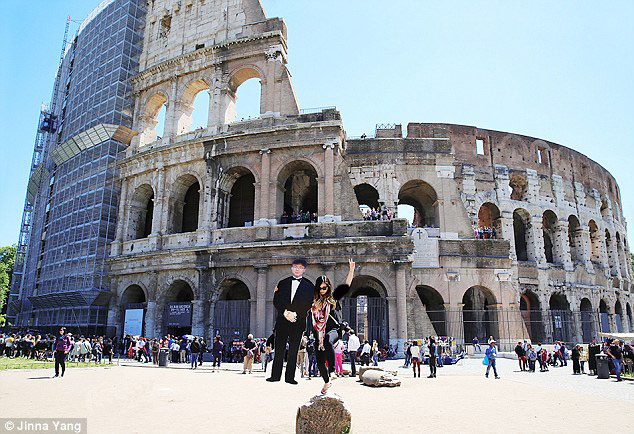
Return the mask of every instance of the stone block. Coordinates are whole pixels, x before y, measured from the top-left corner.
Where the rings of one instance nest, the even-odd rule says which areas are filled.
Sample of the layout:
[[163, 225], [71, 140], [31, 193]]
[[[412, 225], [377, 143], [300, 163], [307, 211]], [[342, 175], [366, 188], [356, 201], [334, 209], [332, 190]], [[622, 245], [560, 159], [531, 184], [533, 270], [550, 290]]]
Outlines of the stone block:
[[318, 395], [311, 398], [309, 402], [299, 407], [296, 416], [296, 434], [337, 434], [350, 432], [351, 426], [351, 414], [340, 396], [334, 395]]
[[401, 384], [400, 380], [394, 375], [386, 371], [378, 370], [367, 370], [362, 377], [363, 384], [374, 387], [399, 387]]

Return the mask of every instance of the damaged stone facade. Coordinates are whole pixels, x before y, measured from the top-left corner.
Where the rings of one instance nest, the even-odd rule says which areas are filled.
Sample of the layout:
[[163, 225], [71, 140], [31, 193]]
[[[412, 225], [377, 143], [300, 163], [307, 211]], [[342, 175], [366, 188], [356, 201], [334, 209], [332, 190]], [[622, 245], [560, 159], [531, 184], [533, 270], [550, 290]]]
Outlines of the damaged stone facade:
[[[109, 262], [112, 294], [108, 322], [122, 335], [128, 306], [144, 307], [144, 335], [157, 336], [173, 331], [167, 317], [170, 303], [191, 303], [191, 334], [242, 338], [249, 332], [260, 338], [270, 335], [274, 323], [273, 290], [277, 281], [289, 275], [291, 260], [304, 256], [310, 263], [305, 275], [312, 280], [325, 273], [336, 285], [344, 281], [350, 257], [359, 264], [350, 296], [344, 299], [344, 315], [368, 337], [402, 351], [404, 340], [432, 335], [455, 336], [459, 345], [492, 334], [505, 348], [525, 337], [547, 341], [560, 338], [561, 321], [567, 324], [567, 342], [587, 340], [579, 311], [587, 311], [600, 322], [600, 301], [604, 300], [611, 330], [631, 327], [632, 294], [629, 255], [617, 181], [601, 166], [569, 148], [527, 137], [459, 125], [410, 123], [404, 136], [400, 125], [378, 127], [374, 138], [348, 138], [336, 108], [300, 112], [287, 67], [286, 25], [280, 18], [267, 19], [258, 0], [229, 0], [224, 8], [211, 0], [156, 0], [149, 3], [141, 72], [133, 79], [135, 94], [134, 137], [118, 167], [121, 190], [117, 231]], [[235, 106], [237, 89], [245, 80], [256, 77], [261, 81], [260, 117], [236, 123]], [[359, 205], [396, 210], [399, 204], [415, 208], [414, 227], [408, 227], [407, 220], [364, 221]], [[201, 92], [209, 92], [208, 128], [190, 131], [194, 97]], [[155, 132], [158, 111], [166, 105], [165, 131], [159, 139]], [[494, 227], [496, 236], [478, 240], [473, 227]], [[301, 211], [310, 217], [299, 222], [291, 217]]]

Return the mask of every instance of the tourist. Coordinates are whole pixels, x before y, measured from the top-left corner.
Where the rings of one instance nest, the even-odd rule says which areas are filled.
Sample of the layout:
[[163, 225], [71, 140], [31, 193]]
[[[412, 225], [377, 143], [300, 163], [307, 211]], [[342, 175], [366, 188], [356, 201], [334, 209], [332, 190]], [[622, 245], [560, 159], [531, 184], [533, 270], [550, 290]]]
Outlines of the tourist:
[[479, 342], [479, 338], [477, 336], [473, 338], [472, 342], [474, 349], [474, 353], [477, 352], [482, 352], [481, 347]]
[[558, 341], [554, 343], [553, 348], [553, 353], [552, 366], [556, 367], [558, 366], [557, 363], [560, 357], [560, 345], [559, 341]]
[[573, 347], [572, 352], [571, 358], [573, 363], [573, 375], [577, 375], [581, 374], [580, 361], [580, 349], [579, 351], [580, 346], [578, 344]]
[[371, 347], [368, 340], [365, 340], [362, 348], [360, 357], [361, 361], [361, 366], [369, 366], [369, 361], [370, 357]]
[[600, 353], [601, 349], [600, 345], [597, 342], [594, 338], [588, 348], [588, 357], [589, 375], [597, 375], [596, 359], [596, 355]]
[[351, 366], [351, 372], [350, 377], [356, 377], [356, 360], [357, 352], [360, 346], [360, 342], [353, 329], [348, 330], [349, 337], [348, 340], [348, 355]]
[[[341, 306], [334, 297], [332, 284], [327, 276], [323, 275], [317, 278], [314, 288], [313, 302], [307, 320], [307, 331], [311, 332], [315, 340], [317, 366], [324, 382], [321, 393], [326, 394], [331, 386], [330, 375], [335, 369], [335, 355], [333, 346], [341, 339], [342, 333], [341, 328], [343, 323]], [[345, 285], [349, 288], [354, 276], [355, 262], [349, 259], [349, 270]]]
[[274, 289], [273, 303], [277, 313], [275, 325], [275, 341], [274, 345], [276, 349], [271, 374], [266, 380], [270, 382], [280, 381], [282, 373], [286, 345], [289, 344], [285, 377], [285, 381], [290, 384], [296, 385], [295, 375], [297, 355], [302, 334], [305, 328], [305, 319], [313, 301], [313, 293], [314, 287], [310, 281], [303, 276], [308, 263], [303, 259], [298, 258], [293, 261], [291, 267], [292, 275], [280, 281]]
[[518, 361], [520, 369], [520, 371], [525, 371], [526, 367], [526, 353], [523, 347], [521, 342], [518, 342], [515, 348], [515, 352], [518, 357]]
[[217, 365], [217, 367], [220, 368], [223, 350], [224, 350], [224, 345], [222, 341], [220, 336], [216, 336], [213, 343], [212, 347], [213, 361], [212, 366], [214, 369]]
[[434, 339], [431, 335], [429, 338], [429, 361], [430, 375], [426, 378], [436, 378], [437, 368], [436, 363], [436, 358], [437, 346]]
[[409, 348], [411, 345], [411, 343], [407, 342], [405, 342], [404, 345], [404, 358], [405, 356], [404, 365], [405, 368], [409, 367], [409, 365], [411, 361], [411, 352]]
[[248, 374], [252, 374], [252, 369], [253, 361], [255, 357], [255, 351], [256, 345], [253, 339], [253, 335], [249, 334], [243, 345], [244, 353], [243, 370], [242, 374], [246, 374], [248, 369]]
[[188, 354], [189, 340], [185, 338], [181, 338], [180, 343], [180, 362], [183, 363], [187, 363], [188, 361]]
[[172, 362], [175, 363], [180, 363], [180, 345], [177, 340], [173, 340], [170, 347], [171, 352], [172, 356]]
[[311, 333], [309, 336], [306, 348], [308, 360], [308, 377], [309, 381], [312, 377], [318, 376], [318, 372], [317, 365], [315, 349], [315, 340]]
[[585, 364], [588, 359], [588, 353], [583, 345], [579, 345], [580, 356], [579, 358], [581, 373], [585, 375]]
[[371, 350], [371, 355], [373, 363], [373, 366], [378, 366], [379, 356], [380, 351], [379, 350], [378, 342], [374, 339], [373, 342]]
[[203, 337], [199, 337], [200, 355], [198, 359], [198, 365], [201, 366], [202, 366], [203, 362], [203, 356], [207, 351], [207, 347], [206, 342]]
[[104, 358], [108, 358], [109, 364], [112, 364], [113, 350], [113, 344], [111, 339], [110, 338], [106, 338], [104, 342], [103, 349], [103, 354]]
[[535, 350], [532, 346], [533, 345], [528, 344], [527, 349], [527, 355], [529, 367], [529, 371], [534, 373], [535, 371], [535, 364], [538, 356], [536, 351]]
[[333, 346], [335, 357], [335, 374], [339, 377], [343, 376], [343, 354], [345, 347], [344, 341], [340, 339], [335, 342]]
[[191, 361], [191, 368], [189, 369], [197, 369], [198, 365], [198, 359], [200, 352], [201, 349], [198, 337], [194, 337], [194, 340], [190, 343]]
[[495, 375], [495, 379], [499, 379], [496, 367], [497, 352], [496, 345], [496, 340], [490, 340], [489, 345], [485, 352], [485, 354], [488, 360], [486, 372], [485, 377], [488, 378], [490, 369], [492, 367]]
[[623, 352], [620, 346], [620, 341], [616, 338], [609, 347], [607, 351], [607, 355], [609, 355], [612, 359], [617, 379], [618, 382], [622, 381], [621, 376], [621, 372], [623, 368]]
[[420, 348], [417, 341], [413, 341], [411, 345], [409, 346], [409, 350], [411, 354], [411, 360], [415, 379], [417, 375], [417, 369], [418, 371], [418, 378], [420, 378], [420, 369], [421, 361]]
[[304, 333], [300, 341], [300, 346], [298, 351], [297, 362], [297, 366], [300, 370], [300, 377], [304, 379], [306, 368], [305, 370], [306, 352], [306, 347], [308, 340]]
[[65, 365], [66, 357], [72, 347], [70, 339], [66, 334], [66, 329], [63, 327], [61, 327], [58, 335], [55, 341], [54, 347], [55, 369], [55, 373], [54, 378], [59, 376], [59, 369], [61, 366], [61, 377], [63, 377], [65, 372]]
[[561, 366], [567, 366], [567, 349], [565, 343], [562, 342], [560, 345], [560, 362], [564, 364], [559, 365]]
[[265, 342], [264, 347], [263, 368], [263, 372], [266, 372], [268, 364], [273, 360], [273, 347], [274, 335], [271, 335]]
[[152, 360], [154, 365], [158, 365], [158, 354], [160, 349], [160, 345], [158, 340], [155, 338], [151, 340], [150, 347], [150, 348], [152, 356]]

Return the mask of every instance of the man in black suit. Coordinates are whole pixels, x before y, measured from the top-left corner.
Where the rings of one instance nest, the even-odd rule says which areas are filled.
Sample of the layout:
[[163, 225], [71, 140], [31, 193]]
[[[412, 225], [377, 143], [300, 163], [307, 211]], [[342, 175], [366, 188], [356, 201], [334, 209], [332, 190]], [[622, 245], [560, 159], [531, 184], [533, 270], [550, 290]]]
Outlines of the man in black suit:
[[295, 378], [296, 360], [302, 334], [306, 326], [306, 315], [312, 304], [314, 287], [311, 281], [303, 277], [307, 264], [304, 259], [295, 259], [291, 267], [292, 276], [281, 280], [276, 287], [273, 300], [277, 313], [275, 328], [275, 353], [271, 376], [267, 381], [274, 382], [281, 380], [285, 350], [287, 341], [289, 345], [285, 381], [291, 384], [297, 384]]

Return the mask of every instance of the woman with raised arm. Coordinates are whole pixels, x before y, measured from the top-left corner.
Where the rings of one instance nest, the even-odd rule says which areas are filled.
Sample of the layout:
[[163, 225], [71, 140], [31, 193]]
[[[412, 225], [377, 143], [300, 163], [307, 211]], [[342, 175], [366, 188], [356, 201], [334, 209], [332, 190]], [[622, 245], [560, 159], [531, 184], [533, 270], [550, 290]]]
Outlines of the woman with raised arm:
[[[334, 290], [332, 284], [327, 276], [323, 275], [317, 278], [314, 288], [314, 296], [313, 303], [307, 317], [307, 332], [312, 332], [315, 339], [315, 351], [318, 369], [325, 383], [321, 391], [322, 394], [326, 394], [330, 386], [330, 374], [335, 370], [335, 355], [333, 346], [342, 336], [348, 325], [343, 322], [341, 308], [338, 301], [348, 292], [354, 276], [355, 262], [350, 258], [349, 263], [349, 270], [345, 285], [341, 285]], [[329, 365], [326, 367], [326, 360]]]

